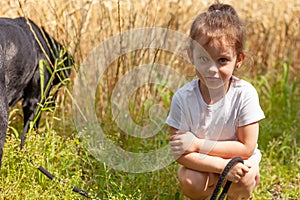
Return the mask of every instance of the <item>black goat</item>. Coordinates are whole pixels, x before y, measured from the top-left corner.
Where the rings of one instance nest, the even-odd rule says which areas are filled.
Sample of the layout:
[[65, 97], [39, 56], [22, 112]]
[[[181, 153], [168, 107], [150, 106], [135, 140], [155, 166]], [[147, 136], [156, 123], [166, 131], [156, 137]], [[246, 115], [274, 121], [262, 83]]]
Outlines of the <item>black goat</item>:
[[[5, 141], [8, 124], [9, 106], [15, 105], [19, 100], [23, 99], [22, 103], [24, 116], [24, 127], [21, 138], [21, 149], [24, 145], [25, 135], [28, 131], [30, 124], [33, 120], [36, 112], [38, 108], [38, 104], [41, 100], [41, 90], [45, 90], [47, 85], [51, 80], [51, 86], [61, 83], [61, 79], [60, 75], [64, 77], [69, 77], [73, 63], [73, 60], [66, 52], [62, 57], [65, 68], [58, 74], [51, 78], [53, 72], [45, 65], [43, 71], [43, 78], [41, 79], [40, 74], [39, 63], [42, 59], [46, 61], [48, 66], [53, 66], [56, 59], [59, 59], [59, 54], [63, 47], [42, 29], [30, 20], [23, 17], [14, 19], [6, 18], [0, 18], [0, 166], [1, 166], [3, 154], [3, 149]], [[49, 96], [50, 89], [51, 87], [46, 91], [44, 93], [45, 97]], [[33, 126], [38, 127], [39, 120]], [[41, 85], [41, 80], [45, 81]]]

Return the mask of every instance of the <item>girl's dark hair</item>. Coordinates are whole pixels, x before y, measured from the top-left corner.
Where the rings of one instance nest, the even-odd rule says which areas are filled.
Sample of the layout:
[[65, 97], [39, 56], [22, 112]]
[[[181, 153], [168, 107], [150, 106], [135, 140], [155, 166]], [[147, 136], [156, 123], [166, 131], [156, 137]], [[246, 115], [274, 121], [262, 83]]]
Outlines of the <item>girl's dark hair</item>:
[[[235, 48], [237, 54], [243, 53], [244, 49], [245, 34], [245, 30], [244, 26], [240, 20], [234, 8], [230, 5], [217, 2], [209, 7], [207, 11], [198, 15], [194, 21], [191, 27], [190, 32], [190, 38], [198, 42], [201, 41], [201, 45], [205, 46], [211, 42], [222, 42], [222, 44], [230, 45]], [[190, 48], [193, 46], [191, 41]]]

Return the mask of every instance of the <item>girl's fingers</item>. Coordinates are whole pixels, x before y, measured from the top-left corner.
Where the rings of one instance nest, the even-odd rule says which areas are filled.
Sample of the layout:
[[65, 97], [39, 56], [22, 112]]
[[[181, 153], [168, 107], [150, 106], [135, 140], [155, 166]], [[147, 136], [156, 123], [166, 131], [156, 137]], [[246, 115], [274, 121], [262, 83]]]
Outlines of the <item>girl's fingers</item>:
[[249, 167], [243, 164], [242, 170], [244, 173], [248, 173], [250, 169]]
[[253, 164], [251, 161], [247, 160], [245, 160], [244, 163], [248, 168], [251, 168]]
[[242, 177], [238, 175], [237, 177], [236, 175], [236, 183], [238, 183], [241, 179]]
[[179, 130], [175, 132], [177, 133], [175, 134], [183, 134], [187, 132], [188, 131]]
[[176, 135], [172, 135], [170, 138], [171, 142], [173, 140], [178, 140], [179, 138], [179, 136], [175, 134]]
[[177, 146], [178, 146], [176, 142], [177, 141], [170, 141], [169, 144], [171, 147], [171, 149]]

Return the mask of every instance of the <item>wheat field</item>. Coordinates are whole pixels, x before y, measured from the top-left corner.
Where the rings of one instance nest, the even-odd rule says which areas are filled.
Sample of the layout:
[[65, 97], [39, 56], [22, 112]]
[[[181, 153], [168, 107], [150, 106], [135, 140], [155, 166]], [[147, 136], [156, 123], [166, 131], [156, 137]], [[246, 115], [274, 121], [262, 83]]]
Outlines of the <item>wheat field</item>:
[[[0, 13], [2, 17], [10, 17], [25, 16], [31, 19], [39, 25], [44, 27], [52, 35], [59, 41], [69, 47], [70, 51], [76, 51], [76, 61], [80, 64], [85, 57], [98, 43], [103, 41], [116, 34], [133, 28], [154, 27], [163, 27], [178, 31], [184, 34], [188, 34], [189, 28], [195, 16], [206, 9], [213, 1], [203, 0], [198, 1], [188, 0], [187, 1], [175, 0], [160, 1], [156, 0], [139, 1], [125, 0], [69, 0], [65, 1], [59, 0], [20, 0], [16, 1], [1, 1]], [[300, 63], [300, 25], [300, 2], [297, 0], [286, 0], [280, 2], [276, 0], [243, 0], [238, 3], [228, 0], [223, 3], [231, 3], [237, 10], [241, 18], [247, 27], [248, 36], [247, 45], [247, 49], [254, 57], [254, 64], [251, 71], [254, 75], [263, 72], [274, 69], [277, 62], [289, 59], [293, 66], [298, 68]]]
[[[69, 0], [65, 1], [59, 0], [20, 0], [16, 1], [0, 1], [0, 12], [3, 17], [12, 17], [25, 16], [31, 19], [40, 26], [44, 27], [53, 37], [66, 46], [68, 50], [74, 57], [76, 63], [79, 67], [86, 58], [100, 43], [108, 40], [113, 36], [132, 29], [148, 27], [162, 27], [177, 31], [182, 34], [188, 35], [190, 26], [196, 15], [204, 11], [214, 1], [202, 0], [198, 1], [194, 0], [169, 0], [165, 1], [151, 0], [144, 1], [122, 0]], [[251, 57], [251, 62], [246, 62], [246, 66], [237, 72], [239, 76], [252, 78], [258, 75], [272, 75], [281, 69], [279, 63], [288, 62], [292, 68], [291, 77], [296, 76], [300, 65], [300, 2], [296, 0], [287, 0], [280, 3], [276, 0], [244, 0], [238, 3], [232, 0], [224, 1], [224, 3], [231, 3], [237, 10], [247, 29], [247, 34], [246, 50]], [[147, 57], [144, 52], [139, 52], [139, 56], [132, 61], [132, 56], [123, 56], [111, 66], [103, 79], [105, 87], [99, 89], [99, 93], [110, 94], [116, 83], [124, 74], [132, 68], [148, 62], [158, 52], [147, 52]], [[150, 61], [171, 66], [185, 76], [190, 77], [195, 75], [193, 66], [179, 60], [172, 63], [168, 63], [172, 56], [160, 51], [160, 60]], [[105, 114], [107, 105], [105, 97], [99, 96], [98, 107]], [[149, 99], [149, 87], [142, 92], [142, 99]], [[141, 100], [140, 107], [145, 103]]]

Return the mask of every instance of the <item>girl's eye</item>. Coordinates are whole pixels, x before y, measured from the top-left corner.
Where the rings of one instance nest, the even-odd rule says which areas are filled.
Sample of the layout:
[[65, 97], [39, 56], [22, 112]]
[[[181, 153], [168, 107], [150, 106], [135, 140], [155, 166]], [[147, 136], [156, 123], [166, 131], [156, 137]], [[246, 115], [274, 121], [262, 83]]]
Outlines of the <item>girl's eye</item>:
[[199, 57], [198, 58], [199, 62], [204, 63], [206, 63], [210, 61], [211, 60], [207, 57], [203, 56]]
[[224, 64], [230, 61], [228, 60], [230, 59], [224, 58], [220, 58], [219, 61], [219, 63]]

